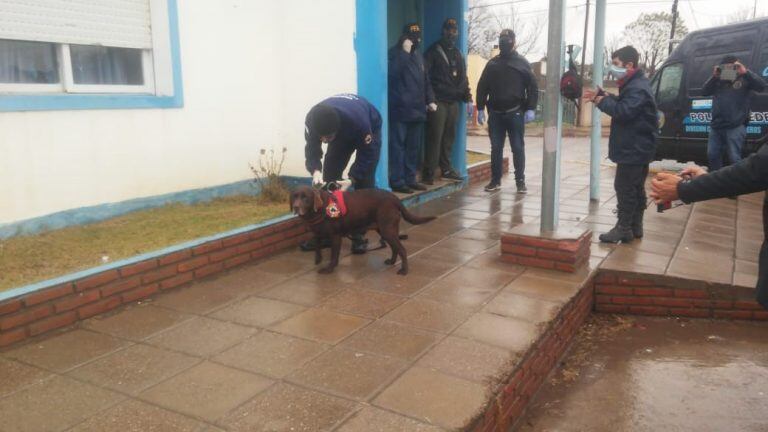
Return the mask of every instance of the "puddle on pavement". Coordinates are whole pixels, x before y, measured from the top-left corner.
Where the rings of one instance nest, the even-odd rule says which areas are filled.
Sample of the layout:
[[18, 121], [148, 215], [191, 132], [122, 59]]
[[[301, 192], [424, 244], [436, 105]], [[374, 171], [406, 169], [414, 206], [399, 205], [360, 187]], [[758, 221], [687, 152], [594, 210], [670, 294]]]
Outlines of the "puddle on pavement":
[[693, 431], [768, 432], [768, 323], [695, 320], [669, 318], [627, 317], [596, 314], [592, 316], [582, 329], [571, 351], [559, 368], [544, 385], [516, 430], [525, 432], [626, 431]]

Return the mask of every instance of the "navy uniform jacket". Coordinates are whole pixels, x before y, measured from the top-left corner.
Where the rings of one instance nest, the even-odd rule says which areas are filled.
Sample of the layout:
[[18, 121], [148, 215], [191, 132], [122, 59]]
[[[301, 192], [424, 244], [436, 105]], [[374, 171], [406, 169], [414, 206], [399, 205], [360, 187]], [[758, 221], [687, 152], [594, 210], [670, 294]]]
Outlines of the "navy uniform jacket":
[[435, 102], [435, 97], [425, 69], [424, 63], [421, 53], [415, 50], [410, 53], [406, 53], [399, 44], [389, 50], [389, 105], [390, 121], [401, 122], [421, 122], [426, 121], [426, 105]]
[[749, 99], [752, 91], [759, 92], [763, 91], [766, 86], [764, 81], [758, 76], [749, 70], [745, 75], [739, 77], [733, 82], [725, 81], [713, 76], [704, 84], [702, 91], [703, 96], [713, 96], [711, 127], [717, 129], [729, 129], [748, 124], [749, 118]]
[[609, 157], [614, 163], [643, 165], [649, 163], [653, 160], [656, 150], [656, 140], [658, 133], [658, 121], [656, 104], [651, 90], [649, 81], [642, 70], [638, 70], [620, 87], [618, 96], [609, 95], [602, 99], [598, 106], [601, 111], [612, 117], [609, 139]]
[[484, 68], [477, 86], [476, 102], [478, 110], [483, 110], [486, 105], [493, 111], [505, 112], [517, 107], [519, 111], [536, 110], [538, 99], [538, 86], [530, 65], [526, 59], [514, 51], [506, 55], [499, 55], [491, 59]]
[[[338, 112], [340, 119], [340, 127], [334, 139], [328, 146], [343, 146], [354, 149], [356, 153], [356, 159], [349, 172], [350, 178], [361, 179], [368, 178], [375, 169], [378, 162], [381, 143], [381, 135], [382, 119], [377, 109], [365, 99], [359, 96], [351, 94], [339, 94], [323, 100], [320, 104], [331, 106]], [[317, 170], [322, 171], [323, 167], [321, 160], [323, 155], [321, 137], [313, 133], [307, 125], [305, 120], [305, 157], [306, 169], [311, 173]]]
[[[682, 201], [688, 203], [712, 199], [752, 193], [768, 190], [768, 146], [764, 145], [755, 153], [735, 164], [723, 168], [712, 173], [700, 176], [688, 182], [682, 182], [678, 184], [678, 195]], [[757, 288], [757, 301], [768, 310], [768, 193], [767, 191], [763, 207], [763, 217], [764, 239], [759, 258], [759, 274]]]

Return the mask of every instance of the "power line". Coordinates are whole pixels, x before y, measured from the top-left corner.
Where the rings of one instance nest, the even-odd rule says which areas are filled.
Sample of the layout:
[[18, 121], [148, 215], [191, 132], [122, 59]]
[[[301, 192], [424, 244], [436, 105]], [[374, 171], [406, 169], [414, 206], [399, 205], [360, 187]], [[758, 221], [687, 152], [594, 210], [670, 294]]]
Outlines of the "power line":
[[483, 4], [474, 6], [467, 8], [470, 10], [482, 8], [492, 7], [502, 5], [514, 4], [519, 3], [527, 2], [533, 0], [515, 0], [511, 1], [507, 1], [493, 4]]
[[688, 3], [689, 9], [691, 12], [696, 28], [699, 29], [700, 27], [697, 19], [696, 14], [690, 0], [688, 0]]

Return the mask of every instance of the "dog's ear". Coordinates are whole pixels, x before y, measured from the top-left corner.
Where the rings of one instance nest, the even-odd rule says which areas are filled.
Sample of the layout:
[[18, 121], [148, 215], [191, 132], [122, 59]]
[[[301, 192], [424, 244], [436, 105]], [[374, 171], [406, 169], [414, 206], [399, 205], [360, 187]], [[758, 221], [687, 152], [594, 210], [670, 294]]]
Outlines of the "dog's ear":
[[314, 198], [314, 211], [316, 212], [320, 210], [323, 206], [323, 199], [319, 190], [315, 189], [313, 190]]

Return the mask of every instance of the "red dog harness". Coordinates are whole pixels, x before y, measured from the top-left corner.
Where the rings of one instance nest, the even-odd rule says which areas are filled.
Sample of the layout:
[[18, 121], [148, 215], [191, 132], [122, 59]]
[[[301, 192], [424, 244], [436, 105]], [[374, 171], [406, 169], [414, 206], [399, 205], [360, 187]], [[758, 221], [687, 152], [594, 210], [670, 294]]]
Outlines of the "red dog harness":
[[329, 202], [326, 208], [326, 215], [331, 218], [338, 218], [347, 215], [347, 209], [344, 198], [344, 192], [340, 190], [338, 190], [331, 192]]

